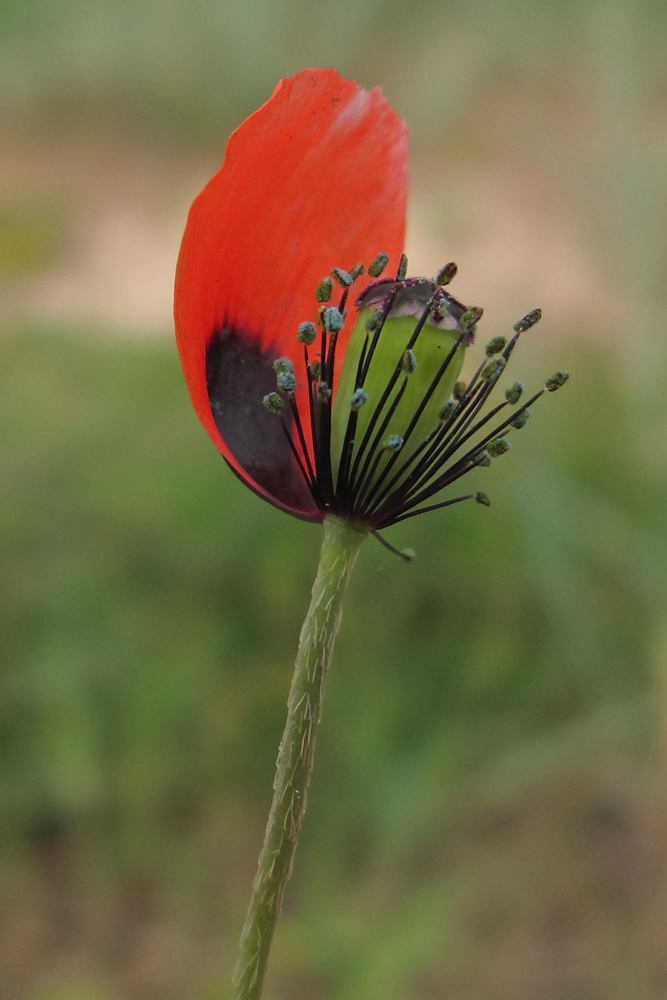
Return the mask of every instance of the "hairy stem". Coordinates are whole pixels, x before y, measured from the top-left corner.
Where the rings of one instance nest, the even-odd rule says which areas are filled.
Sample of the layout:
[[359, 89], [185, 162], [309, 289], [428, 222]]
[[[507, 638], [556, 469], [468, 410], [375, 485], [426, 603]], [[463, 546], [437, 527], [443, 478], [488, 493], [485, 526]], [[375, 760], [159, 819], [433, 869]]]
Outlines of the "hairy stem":
[[320, 718], [324, 683], [341, 617], [343, 595], [367, 529], [330, 516], [326, 521], [317, 575], [313, 586], [310, 606], [302, 628], [289, 697], [287, 721], [279, 749], [273, 799], [249, 907], [241, 939], [240, 952], [234, 978], [234, 1000], [260, 1000], [273, 935], [280, 911], [285, 887], [290, 875], [300, 826], [306, 808], [306, 793], [313, 764], [316, 729]]

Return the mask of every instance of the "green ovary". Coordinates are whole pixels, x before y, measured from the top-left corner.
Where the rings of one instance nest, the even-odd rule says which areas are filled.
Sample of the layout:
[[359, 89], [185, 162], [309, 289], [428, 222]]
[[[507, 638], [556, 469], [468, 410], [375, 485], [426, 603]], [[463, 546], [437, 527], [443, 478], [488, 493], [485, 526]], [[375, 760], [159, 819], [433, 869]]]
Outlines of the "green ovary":
[[[401, 372], [374, 426], [369, 443], [364, 450], [359, 469], [363, 466], [392, 403], [407, 379], [405, 390], [380, 439], [380, 448], [393, 434], [405, 438], [408, 427], [445, 359], [460, 335], [460, 331], [437, 328], [426, 323], [412, 349], [418, 365], [410, 375]], [[352, 457], [352, 464], [377, 406], [414, 332], [418, 319], [412, 316], [387, 319], [384, 325], [363, 387], [369, 398], [358, 412]], [[336, 484], [344, 440], [351, 411], [350, 400], [354, 392], [359, 358], [366, 337], [372, 342], [373, 332], [368, 334], [366, 324], [372, 315], [371, 310], [363, 308], [352, 331], [345, 355], [332, 409], [331, 452], [333, 480]], [[440, 410], [451, 394], [462, 367], [465, 348], [461, 345], [429, 399], [414, 428], [393, 465], [389, 480], [438, 425]], [[385, 451], [381, 456], [373, 478], [377, 479], [391, 457], [391, 452]]]

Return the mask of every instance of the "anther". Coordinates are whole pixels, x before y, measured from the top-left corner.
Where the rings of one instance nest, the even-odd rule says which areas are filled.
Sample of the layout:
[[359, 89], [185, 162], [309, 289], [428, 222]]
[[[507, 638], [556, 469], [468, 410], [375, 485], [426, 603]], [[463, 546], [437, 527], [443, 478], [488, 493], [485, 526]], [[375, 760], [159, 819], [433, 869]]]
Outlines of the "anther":
[[478, 492], [475, 496], [475, 501], [480, 504], [488, 507], [491, 503], [489, 498], [487, 494], [483, 492]]
[[542, 310], [538, 308], [533, 310], [516, 323], [514, 324], [513, 328], [518, 334], [526, 331], [538, 323], [542, 316]]
[[311, 322], [305, 322], [300, 324], [298, 329], [297, 338], [299, 342], [308, 345], [312, 344], [316, 338], [317, 332], [316, 326]]
[[440, 410], [439, 414], [439, 418], [441, 421], [445, 421], [452, 415], [456, 408], [456, 404], [453, 400], [449, 399], [443, 405]]
[[277, 413], [281, 411], [284, 405], [283, 399], [275, 392], [271, 392], [263, 398], [262, 402], [268, 411], [273, 413]]
[[384, 450], [395, 453], [401, 450], [404, 440], [399, 434], [392, 434], [387, 439], [382, 446]]
[[406, 255], [402, 253], [397, 271], [396, 280], [399, 281], [404, 281], [406, 277], [407, 273], [408, 265], [408, 259]]
[[488, 452], [484, 452], [481, 456], [476, 462], [476, 465], [483, 468], [489, 467], [491, 464], [491, 457]]
[[437, 272], [435, 283], [439, 286], [445, 286], [449, 284], [457, 274], [458, 268], [454, 262], [449, 262]]
[[531, 414], [530, 408], [522, 411], [511, 421], [510, 427], [511, 426], [516, 429], [520, 429], [524, 427], [529, 418]]
[[556, 391], [559, 388], [569, 379], [569, 373], [563, 370], [559, 370], [547, 379], [545, 383], [546, 389], [550, 392]]
[[499, 335], [491, 339], [486, 346], [486, 356], [491, 357], [502, 352], [505, 347], [507, 342], [505, 336]]
[[309, 366], [310, 375], [312, 380], [315, 381], [319, 380], [321, 372], [321, 365], [320, 361], [312, 361]]
[[506, 360], [502, 357], [495, 357], [488, 362], [481, 373], [481, 378], [485, 381], [490, 382], [497, 378], [502, 372], [506, 366]]
[[490, 442], [487, 446], [487, 451], [492, 458], [496, 458], [506, 453], [512, 447], [506, 437], [500, 437]]
[[519, 400], [525, 390], [525, 386], [521, 382], [517, 381], [510, 387], [506, 390], [505, 395], [506, 399], [511, 405], [515, 405]]
[[414, 549], [409, 548], [405, 548], [398, 553], [403, 560], [407, 562], [412, 562], [417, 558], [417, 554]]
[[370, 332], [374, 332], [377, 328], [381, 313], [377, 312], [372, 314], [366, 322], [366, 329]]
[[476, 325], [484, 313], [482, 308], [473, 306], [466, 310], [461, 317], [460, 322], [461, 326], [466, 333], [471, 333], [475, 331]]
[[404, 352], [401, 362], [401, 369], [408, 374], [415, 372], [418, 366], [416, 357], [414, 352], [411, 348]]
[[364, 273], [364, 267], [362, 263], [358, 263], [350, 272], [350, 276], [353, 282]]
[[462, 381], [457, 381], [454, 387], [453, 394], [455, 400], [459, 401], [463, 399], [465, 395], [467, 387], [466, 383]]
[[285, 371], [279, 373], [277, 377], [277, 387], [281, 390], [290, 393], [294, 392], [297, 384], [295, 376], [291, 372]]
[[350, 399], [350, 405], [353, 410], [357, 411], [368, 401], [368, 393], [361, 388], [357, 388]]
[[330, 307], [325, 309], [323, 315], [323, 323], [326, 330], [331, 333], [338, 332], [343, 329], [344, 323], [344, 315], [335, 307]]
[[378, 278], [386, 266], [389, 260], [387, 253], [379, 253], [369, 266], [368, 271], [369, 276], [373, 278]]
[[325, 276], [318, 286], [315, 293], [316, 300], [319, 302], [328, 302], [331, 298], [333, 287], [333, 282], [331, 278]]
[[277, 375], [285, 373], [293, 374], [294, 370], [294, 365], [288, 358], [282, 357], [276, 360], [273, 365], [275, 371]]
[[350, 287], [353, 284], [354, 280], [350, 273], [340, 268], [334, 267], [331, 272], [332, 275], [341, 287], [346, 288]]
[[325, 382], [322, 382], [318, 388], [318, 397], [319, 401], [324, 403], [328, 401], [331, 397], [331, 390]]

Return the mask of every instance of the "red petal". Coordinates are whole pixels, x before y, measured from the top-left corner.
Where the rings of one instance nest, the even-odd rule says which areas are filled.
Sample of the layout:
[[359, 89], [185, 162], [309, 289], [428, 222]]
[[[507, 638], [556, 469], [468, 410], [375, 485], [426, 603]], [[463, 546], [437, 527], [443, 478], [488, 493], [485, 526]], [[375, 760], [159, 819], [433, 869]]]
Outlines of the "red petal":
[[[284, 354], [299, 365], [302, 350], [295, 337], [300, 322], [318, 317], [314, 289], [334, 265], [348, 269], [384, 250], [396, 265], [403, 247], [407, 178], [407, 130], [377, 88], [368, 93], [331, 70], [309, 69], [279, 83], [269, 101], [247, 119], [229, 138], [222, 167], [194, 202], [189, 215], [177, 267], [175, 313], [178, 346], [191, 399], [203, 426], [236, 473], [253, 489], [275, 505], [307, 519], [321, 519], [295, 463], [275, 415], [267, 413], [260, 400], [276, 386], [271, 361]], [[215, 421], [206, 387], [206, 349], [221, 333], [226, 346], [221, 358], [224, 420]], [[345, 331], [339, 341], [340, 358], [345, 344]], [[307, 399], [301, 399], [300, 411], [307, 414]], [[357, 294], [366, 278], [354, 287]]]

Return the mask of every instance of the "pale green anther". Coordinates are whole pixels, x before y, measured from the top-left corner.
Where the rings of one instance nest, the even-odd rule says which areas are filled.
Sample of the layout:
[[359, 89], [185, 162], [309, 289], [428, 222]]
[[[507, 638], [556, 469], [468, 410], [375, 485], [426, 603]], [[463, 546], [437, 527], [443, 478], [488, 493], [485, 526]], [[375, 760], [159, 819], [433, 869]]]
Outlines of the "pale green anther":
[[350, 272], [350, 276], [353, 282], [364, 273], [365, 269], [362, 263], [358, 263]]
[[[351, 464], [353, 464], [371, 422], [373, 426], [358, 469], [363, 465], [370, 450], [384, 447], [392, 439], [400, 438], [403, 442], [400, 458], [395, 461], [396, 472], [439, 426], [442, 410], [451, 396], [462, 367], [465, 350], [463, 342], [454, 350], [463, 333], [457, 319], [460, 311], [446, 312], [439, 326], [428, 317], [412, 347], [408, 347], [417, 325], [433, 296], [435, 285], [424, 280], [399, 292], [383, 325], [362, 386], [369, 397], [368, 402], [357, 413]], [[350, 401], [358, 386], [359, 362], [364, 345], [369, 349], [369, 325], [374, 326], [373, 318], [381, 315], [388, 290], [380, 289], [375, 293], [367, 293], [348, 341], [332, 407], [331, 434], [331, 460], [334, 483], [337, 477], [350, 414]], [[375, 476], [380, 476], [391, 458], [390, 451], [376, 462], [378, 451], [371, 460]], [[433, 384], [445, 360], [453, 352], [451, 361], [435, 386]], [[403, 376], [405, 357], [408, 352], [410, 373], [407, 379]], [[375, 412], [391, 383], [392, 387], [379, 414]], [[386, 424], [383, 423], [394, 403], [396, 404]], [[414, 417], [414, 427], [407, 434]], [[397, 367], [402, 372], [396, 377]]]
[[506, 366], [506, 360], [502, 357], [494, 357], [486, 365], [481, 374], [481, 378], [486, 381], [490, 382], [497, 378], [502, 372]]
[[321, 370], [321, 365], [320, 361], [312, 361], [309, 366], [310, 375], [312, 380], [316, 381], [320, 378]]
[[404, 281], [406, 277], [407, 273], [408, 263], [408, 259], [406, 255], [402, 253], [397, 271], [397, 281]]
[[556, 391], [559, 388], [569, 379], [569, 373], [563, 370], [559, 370], [547, 379], [545, 383], [546, 389], [550, 392]]
[[333, 287], [333, 282], [331, 278], [325, 277], [318, 286], [315, 293], [316, 300], [319, 302], [328, 302], [331, 298]]
[[398, 434], [392, 434], [383, 443], [383, 447], [386, 451], [393, 452], [397, 452], [401, 450], [405, 440]]
[[510, 443], [506, 437], [499, 437], [492, 441], [487, 446], [488, 454], [493, 458], [497, 458], [509, 451], [511, 447]]
[[369, 266], [368, 271], [369, 276], [373, 278], [377, 278], [381, 275], [389, 260], [387, 253], [379, 253]]
[[290, 372], [280, 372], [277, 377], [277, 387], [281, 390], [290, 393], [294, 392], [297, 384], [295, 376]]
[[272, 392], [265, 396], [264, 396], [262, 401], [267, 410], [273, 413], [277, 413], [281, 411], [284, 405], [283, 399], [276, 392]]
[[317, 334], [317, 327], [311, 322], [305, 322], [300, 324], [298, 329], [297, 338], [299, 342], [308, 345], [313, 343]]
[[525, 386], [521, 382], [517, 381], [510, 387], [506, 389], [505, 396], [508, 402], [512, 405], [514, 405], [518, 402], [525, 390]]
[[436, 277], [435, 282], [437, 285], [443, 287], [449, 284], [457, 274], [458, 268], [454, 262], [450, 262], [441, 268]]
[[350, 405], [353, 410], [358, 410], [368, 401], [368, 393], [359, 387], [353, 394], [350, 400]]
[[487, 494], [483, 492], [478, 492], [475, 496], [476, 502], [487, 507], [490, 506], [490, 500]]
[[273, 365], [276, 374], [290, 373], [290, 374], [294, 372], [294, 366], [290, 359], [283, 357], [276, 359]]
[[323, 315], [323, 321], [325, 329], [331, 333], [340, 331], [344, 325], [344, 315], [335, 307], [330, 307], [325, 309]]
[[507, 342], [505, 336], [499, 335], [491, 339], [486, 346], [486, 356], [491, 357], [503, 351]]
[[455, 384], [453, 391], [453, 395], [455, 400], [459, 401], [463, 399], [467, 390], [467, 386], [465, 382], [460, 381]]
[[460, 322], [463, 330], [470, 333], [474, 332], [477, 323], [481, 318], [483, 314], [483, 309], [480, 307], [470, 307], [461, 317]]
[[538, 308], [533, 310], [516, 323], [514, 324], [513, 328], [518, 334], [526, 331], [539, 322], [542, 316], [542, 310]]
[[414, 350], [410, 350], [405, 351], [402, 359], [401, 366], [402, 370], [407, 374], [411, 374], [415, 372], [418, 366]]
[[487, 453], [483, 453], [482, 455], [476, 462], [477, 466], [485, 468], [491, 466], [491, 456]]
[[322, 382], [318, 388], [318, 398], [320, 402], [326, 402], [330, 399], [331, 395], [331, 390], [326, 383]]
[[456, 404], [453, 400], [449, 399], [443, 405], [440, 410], [439, 414], [439, 418], [441, 421], [445, 421], [449, 419], [452, 415], [456, 409]]
[[511, 422], [511, 426], [516, 429], [520, 429], [524, 427], [529, 418], [531, 414], [530, 408], [520, 412]]
[[351, 286], [354, 280], [350, 273], [340, 268], [334, 267], [331, 272], [332, 275], [341, 287], [346, 288]]
[[380, 313], [372, 313], [366, 321], [366, 329], [370, 332], [374, 332], [377, 328], [378, 324], [380, 320]]
[[399, 552], [404, 561], [410, 562], [414, 561], [417, 557], [417, 553], [413, 549], [409, 548], [405, 548]]

